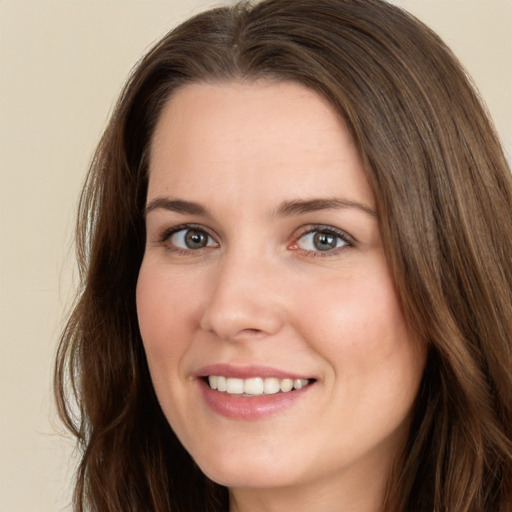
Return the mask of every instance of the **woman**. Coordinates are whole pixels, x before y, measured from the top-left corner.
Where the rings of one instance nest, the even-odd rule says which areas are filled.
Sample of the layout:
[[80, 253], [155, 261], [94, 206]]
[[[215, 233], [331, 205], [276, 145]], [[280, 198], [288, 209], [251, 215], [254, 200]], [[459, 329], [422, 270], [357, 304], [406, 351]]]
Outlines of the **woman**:
[[[269, 510], [464, 512], [510, 510], [512, 495], [512, 179], [496, 135], [460, 65], [438, 37], [411, 16], [380, 0], [270, 0], [204, 12], [171, 32], [141, 61], [127, 84], [98, 149], [81, 200], [78, 227], [78, 252], [84, 286], [61, 342], [56, 371], [57, 396], [62, 416], [84, 449], [75, 491], [76, 510], [234, 511]], [[76, 420], [64, 390], [68, 377], [81, 414]]]

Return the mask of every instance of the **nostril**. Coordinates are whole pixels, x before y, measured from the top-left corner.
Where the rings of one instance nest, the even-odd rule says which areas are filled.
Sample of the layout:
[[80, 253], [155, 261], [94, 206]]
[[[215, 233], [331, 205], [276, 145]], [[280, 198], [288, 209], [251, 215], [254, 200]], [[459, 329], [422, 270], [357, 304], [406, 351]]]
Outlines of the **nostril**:
[[254, 338], [255, 337], [262, 337], [266, 336], [266, 333], [259, 329], [253, 328], [245, 328], [241, 330], [237, 333], [237, 337], [245, 336]]

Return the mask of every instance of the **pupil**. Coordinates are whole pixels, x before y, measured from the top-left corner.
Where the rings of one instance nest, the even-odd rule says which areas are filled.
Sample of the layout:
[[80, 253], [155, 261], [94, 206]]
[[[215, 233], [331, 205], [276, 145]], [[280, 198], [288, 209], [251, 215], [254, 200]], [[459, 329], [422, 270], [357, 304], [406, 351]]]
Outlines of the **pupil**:
[[207, 246], [207, 236], [203, 233], [199, 231], [195, 230], [188, 230], [185, 236], [185, 240], [187, 247], [192, 248], [201, 248]]
[[317, 232], [314, 237], [314, 244], [316, 249], [320, 251], [325, 251], [330, 250], [336, 248], [336, 236], [329, 233], [323, 232]]

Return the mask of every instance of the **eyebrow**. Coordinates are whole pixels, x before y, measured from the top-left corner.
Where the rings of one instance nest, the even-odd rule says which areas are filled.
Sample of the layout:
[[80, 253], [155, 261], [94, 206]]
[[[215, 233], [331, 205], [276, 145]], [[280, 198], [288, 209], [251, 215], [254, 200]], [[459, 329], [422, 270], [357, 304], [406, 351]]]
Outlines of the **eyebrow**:
[[[373, 217], [377, 217], [376, 212], [368, 206], [358, 202], [340, 198], [316, 198], [318, 199], [300, 200], [293, 200], [282, 202], [274, 212], [274, 216], [278, 217], [297, 216], [321, 210], [357, 209]], [[205, 207], [198, 203], [179, 199], [173, 199], [162, 197], [157, 197], [145, 206], [144, 213], [145, 217], [152, 211], [160, 209], [183, 214], [200, 215], [200, 216], [211, 217], [210, 213]]]
[[376, 218], [377, 216], [376, 212], [368, 206], [362, 203], [341, 198], [318, 198], [320, 199], [300, 200], [293, 200], [284, 202], [276, 209], [275, 214], [277, 216], [291, 216], [300, 215], [312, 212], [323, 210], [356, 209]]
[[147, 204], [144, 210], [144, 215], [147, 216], [152, 211], [159, 209], [161, 209], [173, 212], [185, 214], [197, 215], [209, 217], [211, 216], [206, 208], [198, 203], [179, 199], [171, 199], [163, 197], [158, 197]]

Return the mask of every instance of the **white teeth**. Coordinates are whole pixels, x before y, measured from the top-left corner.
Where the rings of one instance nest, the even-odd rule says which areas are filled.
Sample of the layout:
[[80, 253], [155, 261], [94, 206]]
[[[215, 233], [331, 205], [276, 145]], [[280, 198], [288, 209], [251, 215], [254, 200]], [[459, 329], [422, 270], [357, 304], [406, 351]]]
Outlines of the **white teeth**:
[[257, 377], [246, 379], [232, 378], [228, 378], [221, 376], [209, 376], [208, 379], [209, 384], [212, 389], [237, 395], [244, 395], [256, 396], [266, 394], [274, 394], [280, 392], [288, 392], [293, 389], [298, 390], [308, 385], [310, 381], [306, 379], [294, 379], [263, 378]]
[[209, 384], [212, 389], [217, 389], [218, 376], [209, 376], [208, 378]]
[[244, 381], [243, 389], [246, 394], [255, 395], [259, 395], [263, 394], [264, 390], [263, 378], [251, 378]]
[[293, 388], [293, 380], [291, 379], [283, 379], [280, 383], [280, 390], [283, 392], [287, 392], [292, 390]]
[[275, 378], [267, 378], [265, 379], [264, 380], [264, 394], [272, 394], [276, 393], [280, 391], [280, 383], [279, 379]]
[[226, 390], [227, 392], [227, 380], [225, 377], [219, 376], [217, 378], [217, 390], [225, 392]]
[[244, 391], [244, 381], [243, 379], [233, 378], [228, 378], [226, 379], [227, 383], [226, 388], [227, 393], [232, 394], [242, 394]]
[[304, 387], [308, 384], [308, 381], [304, 379], [295, 379], [293, 382], [293, 386], [295, 390], [298, 390]]

